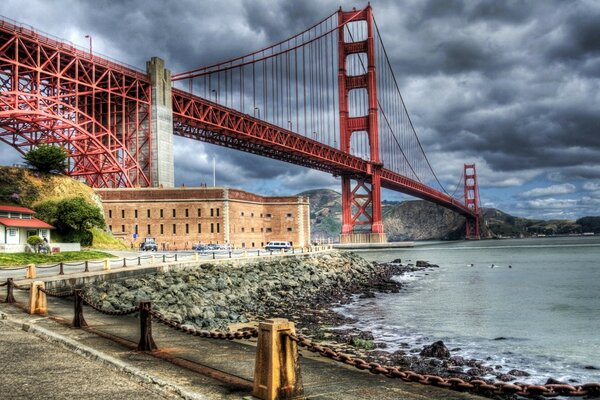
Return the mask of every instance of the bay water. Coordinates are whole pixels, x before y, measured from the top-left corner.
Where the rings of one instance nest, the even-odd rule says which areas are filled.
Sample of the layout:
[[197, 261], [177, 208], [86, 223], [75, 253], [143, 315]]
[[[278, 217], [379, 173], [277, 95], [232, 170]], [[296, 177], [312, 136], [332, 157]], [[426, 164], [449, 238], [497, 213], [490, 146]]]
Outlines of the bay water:
[[435, 269], [411, 273], [398, 278], [405, 285], [399, 294], [378, 294], [375, 298], [359, 299], [339, 309], [341, 313], [358, 319], [356, 326], [373, 332], [376, 342], [386, 343], [386, 351], [394, 351], [403, 347], [418, 348], [441, 339], [454, 355], [484, 360], [486, 364], [505, 372], [514, 369], [526, 370], [531, 376], [518, 381], [544, 384], [549, 377], [572, 382], [600, 382], [600, 236], [418, 243], [412, 248], [377, 251], [360, 251], [360, 255], [371, 261], [386, 262], [399, 258], [405, 263], [425, 260], [440, 266]]

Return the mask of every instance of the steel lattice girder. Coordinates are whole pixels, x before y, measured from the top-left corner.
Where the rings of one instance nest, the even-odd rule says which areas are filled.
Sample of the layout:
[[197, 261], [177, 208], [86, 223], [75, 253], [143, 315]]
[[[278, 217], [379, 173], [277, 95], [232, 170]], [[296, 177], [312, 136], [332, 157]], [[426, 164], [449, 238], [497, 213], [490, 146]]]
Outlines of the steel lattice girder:
[[[268, 157], [327, 172], [335, 175], [369, 179], [373, 165], [367, 161], [253, 117], [179, 90], [173, 88], [174, 131], [177, 135]], [[408, 194], [444, 206], [469, 217], [474, 217], [473, 211], [446, 194], [431, 188], [426, 185], [384, 168], [381, 171], [381, 185], [386, 188]]]
[[95, 56], [66, 44], [42, 36], [31, 30], [0, 20], [0, 139], [14, 147], [22, 153], [41, 143], [55, 143], [67, 149], [70, 155], [69, 175], [83, 177], [93, 187], [150, 186], [150, 137], [151, 133], [150, 118], [151, 86], [145, 74]]
[[360, 175], [364, 175], [369, 167], [367, 161], [334, 148], [255, 118], [251, 116], [186, 93], [178, 90], [173, 89], [173, 101], [175, 128], [176, 134], [274, 158], [296, 164], [336, 174], [346, 173]]

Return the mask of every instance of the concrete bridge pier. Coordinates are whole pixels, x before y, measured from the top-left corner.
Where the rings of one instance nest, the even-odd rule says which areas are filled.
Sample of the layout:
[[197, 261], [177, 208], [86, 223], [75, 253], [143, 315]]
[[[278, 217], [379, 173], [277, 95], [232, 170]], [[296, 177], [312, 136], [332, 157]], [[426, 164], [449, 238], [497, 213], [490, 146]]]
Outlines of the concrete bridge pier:
[[174, 168], [173, 145], [173, 117], [171, 71], [165, 68], [164, 60], [158, 57], [153, 57], [146, 64], [148, 74], [151, 80], [152, 86], [152, 103], [151, 116], [152, 132], [151, 141], [152, 163], [151, 168], [152, 186], [157, 187], [163, 186], [167, 188], [174, 187]]

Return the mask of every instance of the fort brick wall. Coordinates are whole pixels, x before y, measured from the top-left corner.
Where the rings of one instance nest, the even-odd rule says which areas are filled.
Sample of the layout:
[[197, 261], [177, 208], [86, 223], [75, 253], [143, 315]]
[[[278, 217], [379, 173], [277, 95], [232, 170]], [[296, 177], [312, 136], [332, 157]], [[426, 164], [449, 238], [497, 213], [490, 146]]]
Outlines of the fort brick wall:
[[95, 189], [102, 199], [105, 218], [109, 229], [128, 244], [138, 246], [145, 237], [154, 237], [160, 250], [191, 249], [193, 244], [203, 243], [229, 244], [237, 248], [260, 248], [272, 240], [290, 241], [295, 246], [307, 246], [310, 240], [309, 205], [308, 198], [299, 196], [273, 197], [263, 196], [235, 189], [221, 188], [172, 188]]

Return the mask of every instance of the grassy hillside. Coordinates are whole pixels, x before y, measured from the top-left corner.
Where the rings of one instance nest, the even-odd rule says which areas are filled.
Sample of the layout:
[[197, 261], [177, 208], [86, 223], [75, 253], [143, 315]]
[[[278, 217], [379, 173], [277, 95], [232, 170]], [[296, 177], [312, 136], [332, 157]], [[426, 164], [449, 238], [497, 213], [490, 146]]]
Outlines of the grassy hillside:
[[[61, 175], [40, 173], [24, 168], [0, 166], [0, 204], [8, 204], [17, 205], [33, 209], [39, 203], [51, 200], [57, 200], [74, 197], [82, 198], [87, 202], [97, 207], [102, 211], [102, 204], [98, 195], [87, 185], [67, 176]], [[93, 230], [93, 246], [105, 249], [121, 249], [128, 248], [121, 241], [116, 239], [109, 234], [100, 230]], [[56, 241], [61, 239], [55, 236]]]

